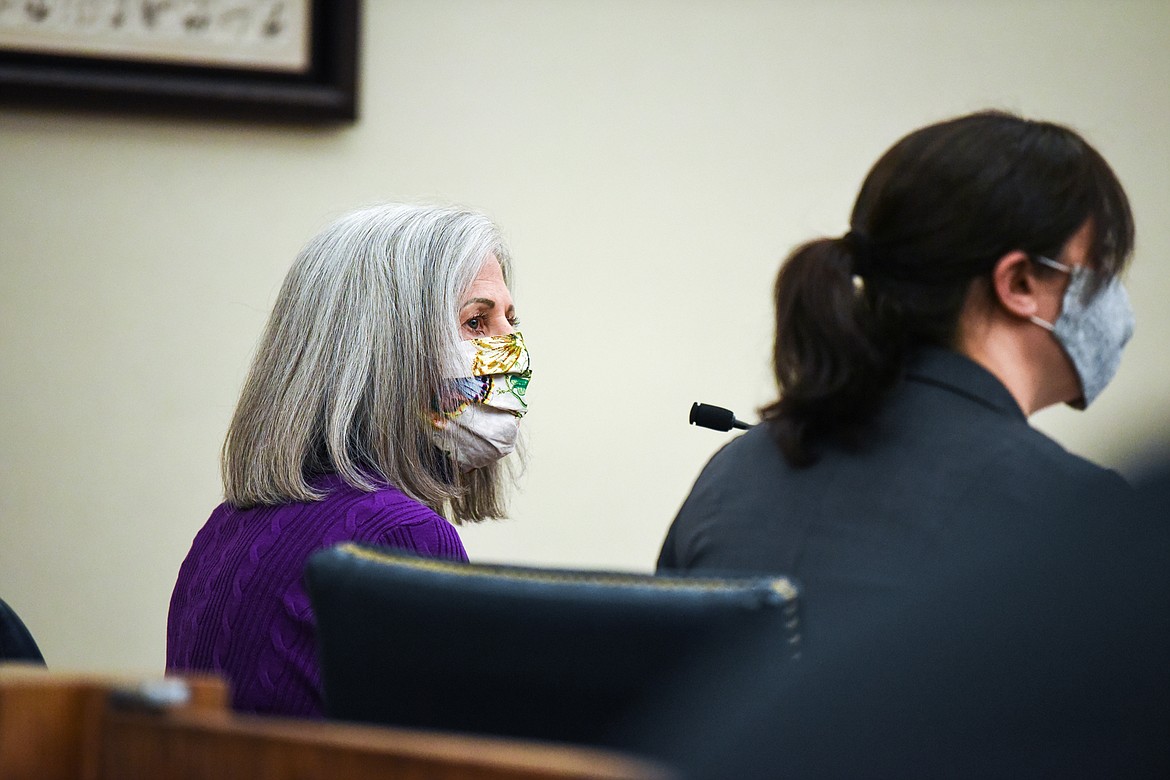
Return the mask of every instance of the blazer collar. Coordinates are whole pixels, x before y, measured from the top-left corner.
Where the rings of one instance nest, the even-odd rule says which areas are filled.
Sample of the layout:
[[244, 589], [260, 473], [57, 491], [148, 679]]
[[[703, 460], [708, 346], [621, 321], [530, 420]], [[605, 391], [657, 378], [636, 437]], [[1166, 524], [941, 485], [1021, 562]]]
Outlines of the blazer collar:
[[995, 411], [1026, 421], [1026, 416], [1006, 387], [991, 373], [971, 359], [954, 351], [935, 347], [926, 347], [918, 351], [910, 361], [906, 376], [907, 380], [933, 385], [963, 396]]

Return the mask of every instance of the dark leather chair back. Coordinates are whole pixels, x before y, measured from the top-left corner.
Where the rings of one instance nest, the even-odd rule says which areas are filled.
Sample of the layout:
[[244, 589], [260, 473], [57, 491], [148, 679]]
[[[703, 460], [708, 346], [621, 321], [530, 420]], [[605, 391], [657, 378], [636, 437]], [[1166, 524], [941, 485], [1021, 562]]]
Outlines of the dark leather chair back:
[[0, 661], [24, 661], [44, 664], [43, 656], [31, 634], [14, 610], [4, 601], [0, 598]]
[[328, 717], [401, 726], [451, 730], [637, 749], [623, 742], [624, 721], [665, 683], [730, 638], [769, 632], [778, 658], [789, 658], [799, 651], [796, 589], [786, 578], [714, 579], [463, 564], [348, 544], [314, 554], [307, 567], [306, 579], [316, 617], [326, 710]]

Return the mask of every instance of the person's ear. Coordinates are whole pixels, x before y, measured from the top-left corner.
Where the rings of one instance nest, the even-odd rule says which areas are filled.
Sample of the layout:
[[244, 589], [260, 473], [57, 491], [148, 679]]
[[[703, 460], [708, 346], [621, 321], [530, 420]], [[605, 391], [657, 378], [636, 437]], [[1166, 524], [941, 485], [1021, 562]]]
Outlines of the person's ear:
[[1006, 254], [997, 261], [992, 271], [992, 288], [994, 300], [1009, 313], [1017, 317], [1028, 318], [1036, 315], [1040, 310], [1040, 289], [1035, 267], [1027, 253], [1018, 250]]

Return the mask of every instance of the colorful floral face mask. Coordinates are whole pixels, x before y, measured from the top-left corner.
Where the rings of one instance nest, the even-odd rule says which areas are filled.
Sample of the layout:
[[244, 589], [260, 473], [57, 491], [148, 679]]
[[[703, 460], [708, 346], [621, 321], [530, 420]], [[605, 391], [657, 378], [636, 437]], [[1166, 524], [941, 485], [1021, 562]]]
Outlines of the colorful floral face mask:
[[527, 412], [526, 393], [531, 373], [529, 355], [521, 333], [467, 340], [460, 344], [460, 356], [468, 374], [448, 379], [437, 400], [434, 418], [436, 444], [447, 453], [465, 470], [482, 467], [509, 454], [515, 449], [520, 419]]

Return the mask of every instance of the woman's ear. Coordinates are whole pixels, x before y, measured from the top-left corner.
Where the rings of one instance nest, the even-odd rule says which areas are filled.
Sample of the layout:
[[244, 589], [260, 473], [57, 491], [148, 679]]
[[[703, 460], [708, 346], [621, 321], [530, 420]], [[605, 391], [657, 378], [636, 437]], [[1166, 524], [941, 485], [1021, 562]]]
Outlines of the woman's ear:
[[992, 282], [993, 300], [1009, 313], [1014, 316], [1027, 319], [1037, 315], [1041, 308], [1041, 289], [1035, 267], [1027, 253], [1018, 250], [1009, 253], [1000, 258], [995, 265], [992, 272]]

